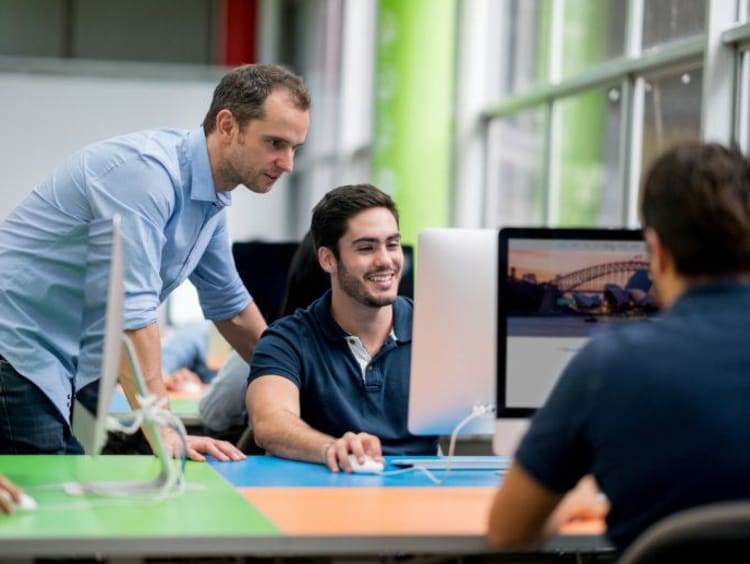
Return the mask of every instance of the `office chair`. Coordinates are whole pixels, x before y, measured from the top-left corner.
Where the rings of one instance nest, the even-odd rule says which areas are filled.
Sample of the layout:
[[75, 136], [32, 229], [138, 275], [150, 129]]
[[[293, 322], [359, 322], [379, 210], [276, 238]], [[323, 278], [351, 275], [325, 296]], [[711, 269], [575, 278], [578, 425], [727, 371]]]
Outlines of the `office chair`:
[[619, 564], [648, 564], [682, 562], [747, 562], [750, 554], [750, 501], [738, 501], [711, 504], [683, 511], [667, 517], [654, 524], [637, 538], [620, 559]]

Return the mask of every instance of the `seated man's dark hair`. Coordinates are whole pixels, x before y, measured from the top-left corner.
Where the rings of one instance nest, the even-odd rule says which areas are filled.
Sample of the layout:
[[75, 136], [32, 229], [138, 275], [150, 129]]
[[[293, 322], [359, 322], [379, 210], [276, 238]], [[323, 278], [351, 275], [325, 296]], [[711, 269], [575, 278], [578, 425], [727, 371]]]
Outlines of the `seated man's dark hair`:
[[644, 228], [652, 228], [659, 236], [663, 244], [675, 259], [677, 272], [685, 276], [729, 276], [750, 272], [750, 162], [735, 148], [727, 148], [718, 144], [687, 143], [676, 146], [657, 159], [646, 176], [641, 193], [641, 213]]
[[337, 260], [339, 256], [338, 240], [346, 233], [348, 219], [369, 208], [383, 207], [389, 210], [394, 216], [398, 225], [399, 218], [396, 205], [390, 196], [370, 184], [359, 184], [338, 187], [327, 193], [313, 209], [311, 225], [311, 230], [316, 250], [321, 247], [330, 248]]
[[300, 110], [307, 111], [311, 102], [309, 92], [303, 82], [302, 78], [282, 66], [262, 64], [252, 64], [237, 67], [227, 73], [221, 80], [215, 89], [210, 107], [203, 122], [204, 133], [207, 135], [215, 129], [217, 114], [224, 109], [230, 110], [241, 128], [250, 120], [264, 117], [264, 101], [276, 89], [284, 89], [288, 91], [295, 107]]

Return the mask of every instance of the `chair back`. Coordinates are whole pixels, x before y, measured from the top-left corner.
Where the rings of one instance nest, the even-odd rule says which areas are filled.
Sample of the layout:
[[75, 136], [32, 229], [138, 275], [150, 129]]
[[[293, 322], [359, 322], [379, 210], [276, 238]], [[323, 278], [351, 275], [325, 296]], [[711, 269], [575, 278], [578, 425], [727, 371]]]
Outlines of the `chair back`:
[[654, 524], [637, 538], [619, 560], [619, 564], [648, 564], [682, 562], [747, 562], [750, 557], [750, 501], [738, 501], [711, 504], [683, 511], [667, 517]]

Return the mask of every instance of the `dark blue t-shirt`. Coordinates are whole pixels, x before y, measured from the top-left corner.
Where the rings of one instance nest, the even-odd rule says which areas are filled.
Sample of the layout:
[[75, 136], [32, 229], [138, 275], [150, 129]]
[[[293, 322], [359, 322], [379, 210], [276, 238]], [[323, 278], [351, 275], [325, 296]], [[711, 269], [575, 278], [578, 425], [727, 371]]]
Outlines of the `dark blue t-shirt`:
[[434, 455], [437, 451], [437, 436], [418, 437], [408, 433], [407, 422], [413, 305], [410, 299], [399, 297], [393, 306], [393, 329], [396, 339], [389, 337], [367, 366], [365, 378], [346, 340], [347, 334], [335, 321], [330, 312], [331, 295], [329, 291], [311, 305], [273, 323], [263, 334], [253, 355], [248, 383], [266, 374], [286, 377], [300, 389], [301, 418], [314, 429], [338, 438], [347, 432], [367, 432], [380, 438], [384, 455]]
[[750, 497], [750, 287], [724, 282], [691, 289], [657, 320], [622, 326], [594, 337], [568, 365], [543, 408], [538, 412], [515, 457], [525, 470], [547, 488], [560, 492], [570, 489], [585, 473], [593, 473], [611, 503], [607, 534], [618, 549], [624, 549], [636, 536], [662, 517], [681, 510], [711, 502]]

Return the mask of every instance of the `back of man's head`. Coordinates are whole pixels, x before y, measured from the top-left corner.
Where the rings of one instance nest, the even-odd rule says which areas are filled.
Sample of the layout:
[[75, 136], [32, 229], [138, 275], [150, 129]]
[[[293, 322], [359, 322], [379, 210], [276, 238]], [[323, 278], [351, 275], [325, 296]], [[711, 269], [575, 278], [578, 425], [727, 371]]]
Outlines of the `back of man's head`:
[[264, 103], [269, 94], [278, 89], [287, 90], [295, 107], [300, 110], [307, 111], [311, 102], [309, 92], [303, 82], [302, 78], [282, 66], [263, 64], [250, 64], [237, 67], [228, 72], [221, 80], [214, 91], [212, 102], [203, 123], [206, 136], [215, 129], [217, 114], [223, 109], [229, 109], [242, 128], [251, 119], [264, 118]]
[[641, 193], [641, 211], [643, 227], [653, 229], [674, 259], [677, 272], [684, 277], [707, 276], [731, 276], [750, 272], [750, 164], [737, 149], [730, 149], [717, 144], [686, 143], [676, 146], [657, 159], [646, 176]]
[[316, 205], [313, 210], [311, 225], [311, 231], [316, 251], [320, 247], [330, 248], [337, 260], [339, 256], [338, 241], [346, 233], [348, 220], [359, 213], [371, 208], [382, 207], [388, 209], [393, 215], [397, 224], [399, 219], [398, 212], [395, 202], [385, 193], [370, 184], [353, 185], [341, 186], [330, 191]]

